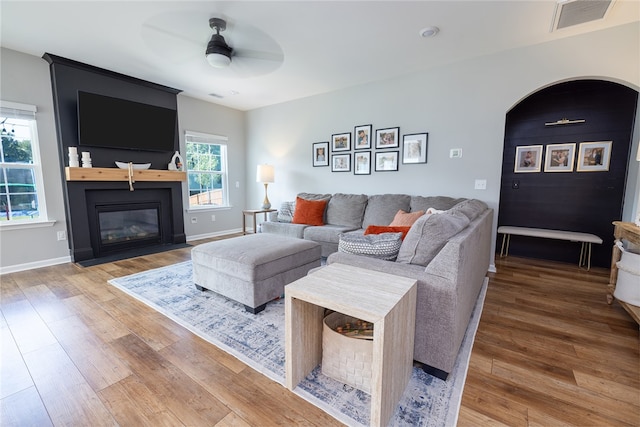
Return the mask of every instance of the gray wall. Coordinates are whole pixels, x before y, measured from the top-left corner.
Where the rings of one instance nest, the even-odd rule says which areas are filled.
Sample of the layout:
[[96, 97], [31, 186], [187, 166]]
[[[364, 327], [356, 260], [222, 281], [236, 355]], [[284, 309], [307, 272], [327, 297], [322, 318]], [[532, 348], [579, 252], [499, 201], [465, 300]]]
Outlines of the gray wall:
[[[229, 180], [229, 202], [231, 207], [227, 209], [203, 210], [191, 210], [185, 212], [185, 232], [188, 240], [224, 234], [240, 229], [245, 197], [246, 156], [244, 127], [245, 117], [244, 112], [213, 104], [178, 94], [179, 133], [180, 137], [180, 153], [186, 153], [185, 142], [185, 130], [228, 137], [227, 145]], [[188, 190], [186, 182], [183, 186], [184, 207], [188, 207]], [[198, 223], [192, 224], [192, 218], [196, 218]], [[216, 220], [212, 221], [213, 214]]]
[[[254, 165], [265, 162], [274, 164], [276, 171], [275, 183], [269, 186], [270, 201], [277, 208], [282, 201], [295, 199], [295, 194], [301, 191], [330, 193], [337, 192], [375, 194], [390, 192], [399, 192], [421, 195], [442, 195], [479, 198], [496, 210], [499, 202], [499, 189], [506, 113], [522, 99], [541, 88], [562, 81], [584, 78], [598, 78], [620, 82], [638, 90], [640, 85], [639, 66], [639, 24], [635, 23], [616, 28], [474, 59], [388, 81], [369, 84], [251, 111], [247, 115], [247, 181], [256, 180], [251, 176]], [[400, 165], [400, 171], [355, 176], [351, 173], [332, 173], [329, 167], [311, 167], [311, 148], [313, 142], [328, 141], [332, 133], [353, 132], [353, 126], [372, 123], [374, 129], [399, 126], [401, 134], [423, 132], [429, 132], [428, 164]], [[260, 183], [248, 186], [247, 206], [257, 207], [262, 196]], [[628, 181], [637, 199], [637, 164], [631, 170]], [[487, 179], [487, 190], [474, 190], [474, 179]], [[449, 159], [450, 148], [463, 148], [463, 158]]]

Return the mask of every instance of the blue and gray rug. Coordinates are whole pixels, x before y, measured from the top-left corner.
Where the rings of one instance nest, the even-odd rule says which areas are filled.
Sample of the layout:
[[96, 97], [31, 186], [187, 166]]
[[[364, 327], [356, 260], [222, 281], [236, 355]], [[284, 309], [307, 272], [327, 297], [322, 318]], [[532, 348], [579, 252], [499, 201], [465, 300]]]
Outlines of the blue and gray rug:
[[[256, 315], [246, 312], [242, 305], [209, 291], [203, 292], [196, 290], [193, 283], [191, 261], [110, 280], [110, 283], [163, 314], [277, 382], [284, 385], [285, 364], [284, 299], [268, 303], [265, 310]], [[435, 378], [414, 367], [411, 379], [397, 407], [390, 426], [452, 426], [456, 425], [471, 349], [482, 309], [486, 288], [485, 284], [478, 300], [455, 366], [447, 381]], [[322, 375], [319, 366], [295, 389], [296, 393], [333, 416], [340, 421], [350, 426], [369, 425], [370, 405], [370, 395]]]

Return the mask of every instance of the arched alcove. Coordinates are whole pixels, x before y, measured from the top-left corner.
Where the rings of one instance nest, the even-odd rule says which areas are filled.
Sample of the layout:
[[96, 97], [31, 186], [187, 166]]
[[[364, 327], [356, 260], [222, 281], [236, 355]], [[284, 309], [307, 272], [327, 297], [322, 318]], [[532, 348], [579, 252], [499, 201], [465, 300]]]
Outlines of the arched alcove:
[[[593, 246], [592, 265], [609, 268], [613, 238], [613, 221], [621, 219], [625, 187], [638, 94], [636, 90], [617, 83], [599, 80], [576, 80], [549, 86], [528, 96], [510, 110], [506, 117], [498, 225], [505, 225], [575, 231], [597, 234], [605, 243]], [[578, 261], [580, 245], [573, 242], [512, 236], [509, 254], [514, 255], [574, 263]], [[535, 164], [529, 163], [529, 157], [533, 157]], [[570, 154], [565, 161], [563, 154]]]

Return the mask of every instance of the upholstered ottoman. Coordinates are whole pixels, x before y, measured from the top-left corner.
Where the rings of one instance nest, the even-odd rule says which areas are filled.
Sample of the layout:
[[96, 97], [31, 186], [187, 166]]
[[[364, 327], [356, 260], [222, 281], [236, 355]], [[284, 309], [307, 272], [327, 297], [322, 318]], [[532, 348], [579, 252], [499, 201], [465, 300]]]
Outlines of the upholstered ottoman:
[[288, 238], [270, 234], [252, 234], [240, 237], [212, 242], [196, 246], [192, 249], [193, 277], [197, 289], [202, 290], [208, 289], [245, 305], [246, 310], [255, 314], [263, 310], [268, 302], [283, 295], [285, 285], [305, 276], [310, 269], [321, 266], [321, 247], [318, 243], [301, 239]]

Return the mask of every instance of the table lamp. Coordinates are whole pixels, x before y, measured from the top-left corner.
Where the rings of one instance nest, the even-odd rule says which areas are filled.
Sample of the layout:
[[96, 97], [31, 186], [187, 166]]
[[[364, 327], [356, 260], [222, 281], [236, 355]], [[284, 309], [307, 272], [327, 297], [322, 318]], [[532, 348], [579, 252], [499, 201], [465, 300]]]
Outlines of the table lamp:
[[264, 164], [257, 166], [257, 177], [256, 182], [264, 183], [265, 191], [265, 197], [263, 202], [262, 209], [271, 209], [271, 204], [268, 198], [267, 191], [268, 183], [274, 183], [274, 169], [273, 165]]

